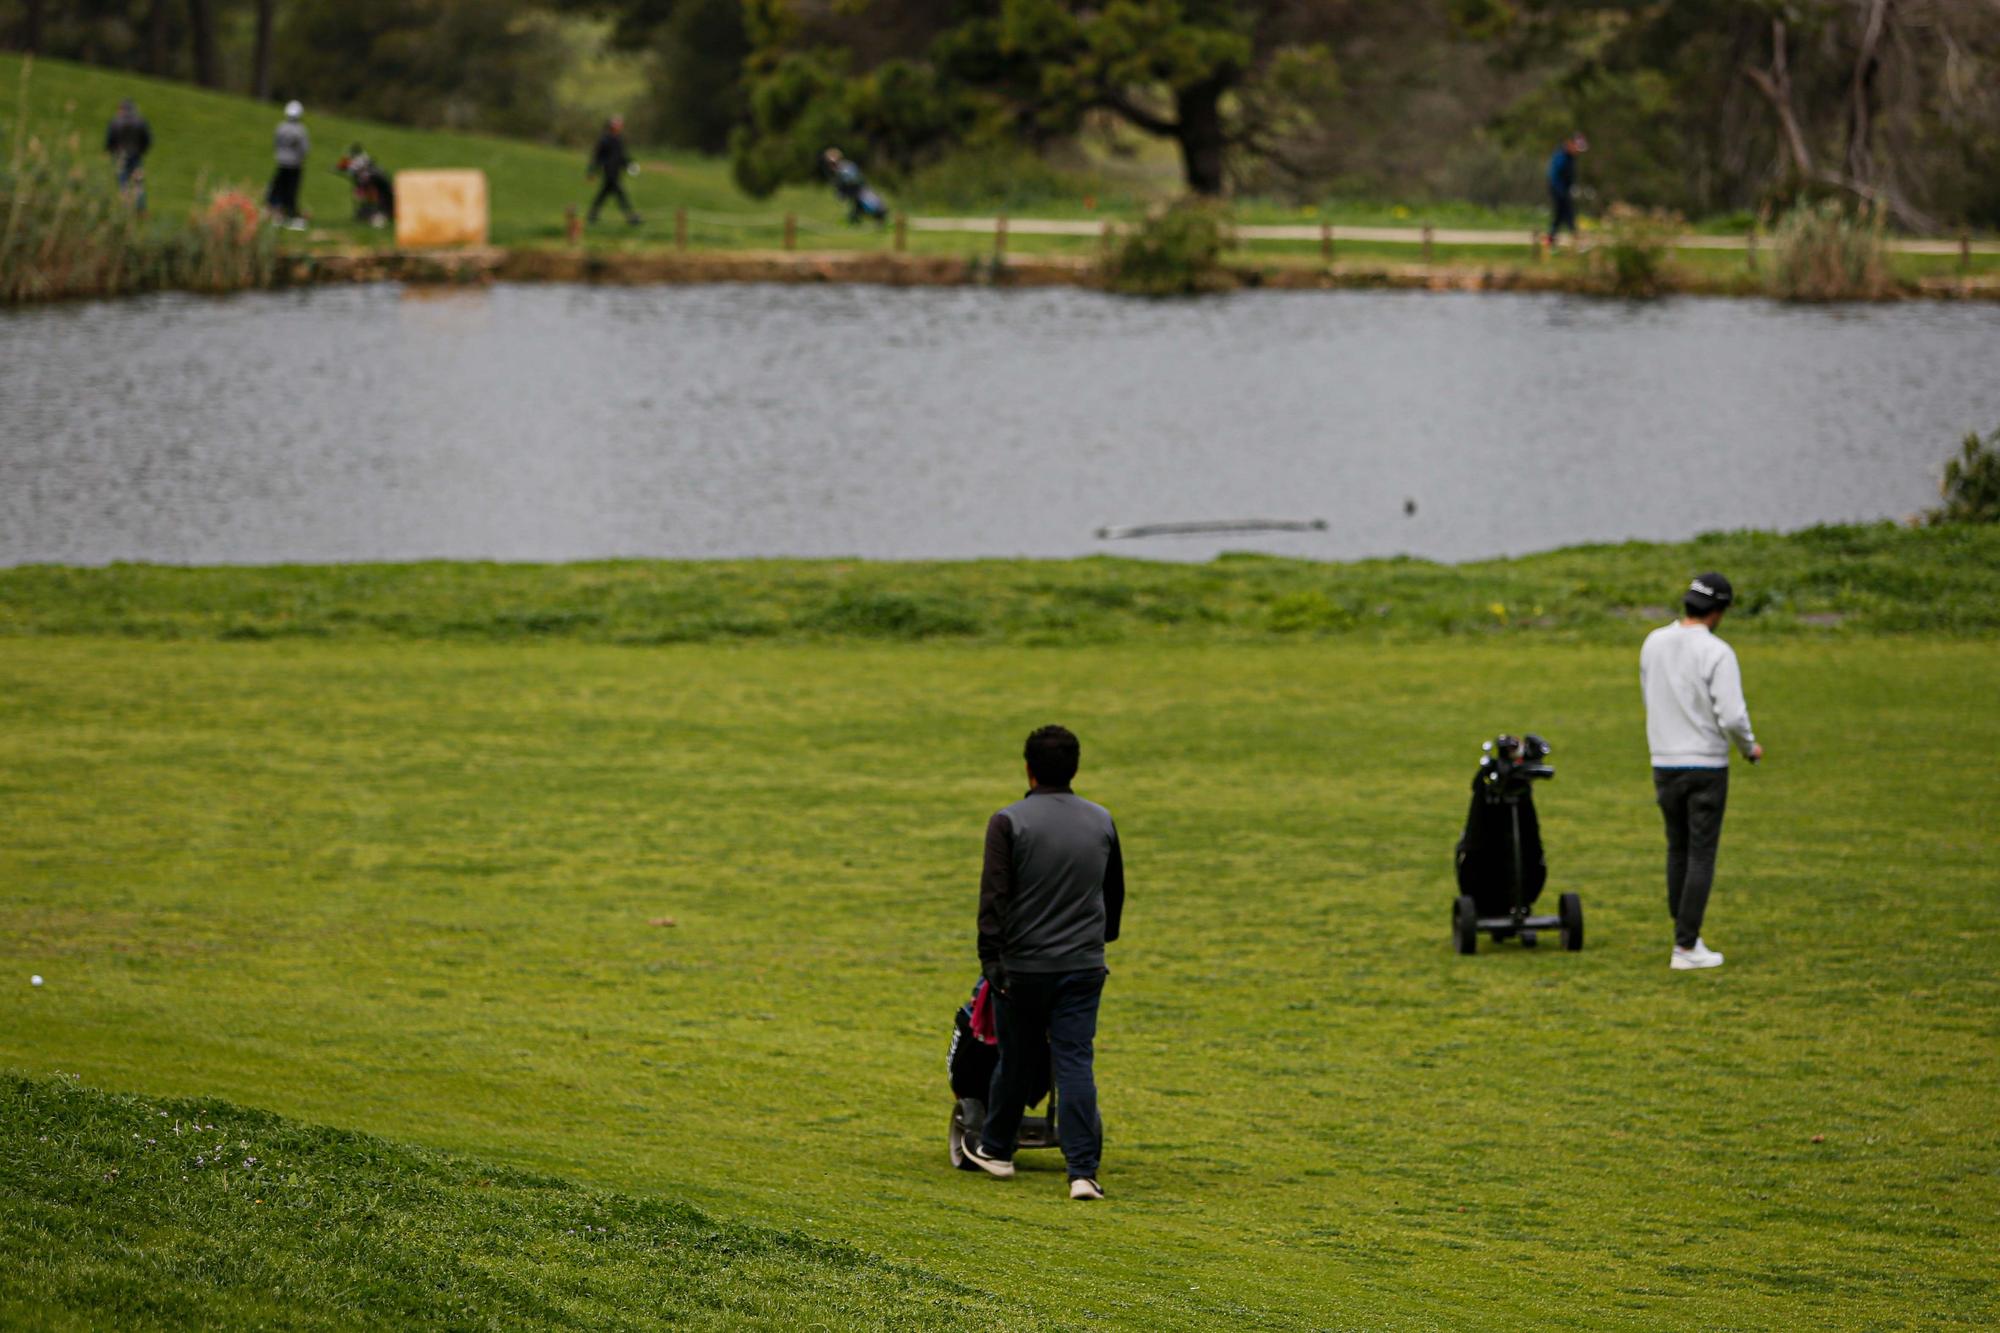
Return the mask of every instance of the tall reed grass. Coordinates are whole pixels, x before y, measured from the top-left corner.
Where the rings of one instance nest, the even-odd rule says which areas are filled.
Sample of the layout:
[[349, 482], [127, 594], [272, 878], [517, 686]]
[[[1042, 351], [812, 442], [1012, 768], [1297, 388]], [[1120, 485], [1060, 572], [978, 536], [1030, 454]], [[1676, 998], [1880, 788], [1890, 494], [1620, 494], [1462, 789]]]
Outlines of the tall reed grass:
[[1771, 273], [1772, 292], [1786, 300], [1823, 301], [1885, 298], [1898, 290], [1883, 245], [1879, 215], [1873, 222], [1831, 200], [1800, 204], [1782, 218], [1773, 232], [1774, 260]]
[[87, 151], [77, 132], [44, 139], [27, 122], [27, 96], [33, 61], [25, 61], [9, 153], [0, 164], [0, 305], [171, 289], [219, 292], [270, 286], [277, 274], [276, 241], [260, 223], [255, 201], [241, 191], [218, 191], [207, 206], [178, 221], [148, 221], [119, 189], [108, 160]]

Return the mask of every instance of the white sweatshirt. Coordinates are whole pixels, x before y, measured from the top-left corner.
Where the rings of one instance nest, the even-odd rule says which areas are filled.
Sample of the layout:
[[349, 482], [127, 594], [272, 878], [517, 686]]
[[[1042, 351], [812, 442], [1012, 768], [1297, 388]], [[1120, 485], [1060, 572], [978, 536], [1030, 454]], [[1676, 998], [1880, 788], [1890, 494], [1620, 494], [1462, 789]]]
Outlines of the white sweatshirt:
[[1650, 632], [1640, 654], [1640, 678], [1647, 711], [1647, 731], [1653, 766], [1664, 768], [1727, 768], [1729, 761], [1729, 742], [1732, 737], [1747, 757], [1755, 743], [1734, 651], [1703, 624], [1677, 621]]

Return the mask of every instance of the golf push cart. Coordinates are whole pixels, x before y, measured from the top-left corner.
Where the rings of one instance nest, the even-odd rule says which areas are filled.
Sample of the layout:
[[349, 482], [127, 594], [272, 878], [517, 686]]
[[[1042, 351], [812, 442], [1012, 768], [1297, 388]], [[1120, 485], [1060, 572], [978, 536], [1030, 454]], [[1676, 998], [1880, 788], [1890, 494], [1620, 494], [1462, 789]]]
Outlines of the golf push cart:
[[[957, 1010], [946, 1068], [955, 1102], [948, 1131], [948, 1156], [953, 1167], [965, 1170], [979, 1169], [965, 1159], [964, 1145], [982, 1133], [986, 1117], [985, 1103], [999, 1056], [988, 983], [982, 978], [973, 988], [971, 999]], [[1057, 1148], [1056, 1099], [1051, 1070], [1029, 1086], [1027, 1104], [1031, 1109], [1047, 1098], [1046, 1114], [1022, 1117], [1017, 1143], [1017, 1149]]]
[[1557, 915], [1535, 915], [1531, 910], [1545, 887], [1547, 873], [1532, 794], [1533, 783], [1553, 777], [1553, 768], [1544, 761], [1551, 750], [1547, 742], [1533, 733], [1521, 738], [1503, 734], [1483, 745], [1484, 755], [1472, 781], [1472, 796], [1465, 831], [1455, 850], [1458, 894], [1452, 910], [1452, 936], [1460, 954], [1475, 954], [1479, 933], [1487, 932], [1495, 942], [1516, 936], [1526, 948], [1536, 946], [1540, 930], [1558, 930], [1565, 950], [1581, 950], [1584, 936], [1582, 907], [1576, 892], [1560, 894]]

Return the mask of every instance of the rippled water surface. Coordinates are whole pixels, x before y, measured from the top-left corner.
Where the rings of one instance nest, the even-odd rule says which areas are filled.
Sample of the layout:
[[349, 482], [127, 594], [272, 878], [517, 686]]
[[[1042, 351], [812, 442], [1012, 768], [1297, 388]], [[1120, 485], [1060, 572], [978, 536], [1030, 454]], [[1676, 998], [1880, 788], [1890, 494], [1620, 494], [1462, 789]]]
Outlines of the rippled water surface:
[[[624, 289], [526, 285], [441, 293], [377, 286], [215, 299], [172, 296], [0, 314], [0, 562], [279, 562], [455, 557], [542, 560], [614, 556], [1065, 556], [1101, 550], [1188, 559], [1242, 548], [1327, 558], [1406, 553], [1453, 559], [1604, 540], [1904, 515], [1933, 502], [1939, 466], [1966, 430], [2000, 425], [2000, 306], [1923, 304], [1816, 309], [1690, 298], [1641, 307], [1545, 295], [1257, 292], [1190, 303], [1141, 303], [1080, 292], [726, 286]], [[1328, 519], [1325, 533], [1100, 542], [1099, 525], [1251, 518]]]

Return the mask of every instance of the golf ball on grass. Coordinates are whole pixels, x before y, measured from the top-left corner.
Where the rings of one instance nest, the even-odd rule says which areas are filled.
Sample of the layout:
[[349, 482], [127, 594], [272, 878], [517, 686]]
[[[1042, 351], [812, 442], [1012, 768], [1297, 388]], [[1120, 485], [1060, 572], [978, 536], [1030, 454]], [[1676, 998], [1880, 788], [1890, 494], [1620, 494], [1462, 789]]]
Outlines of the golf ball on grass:
[[43, 986], [43, 978], [39, 974], [31, 975], [30, 982], [31, 986], [38, 987]]

